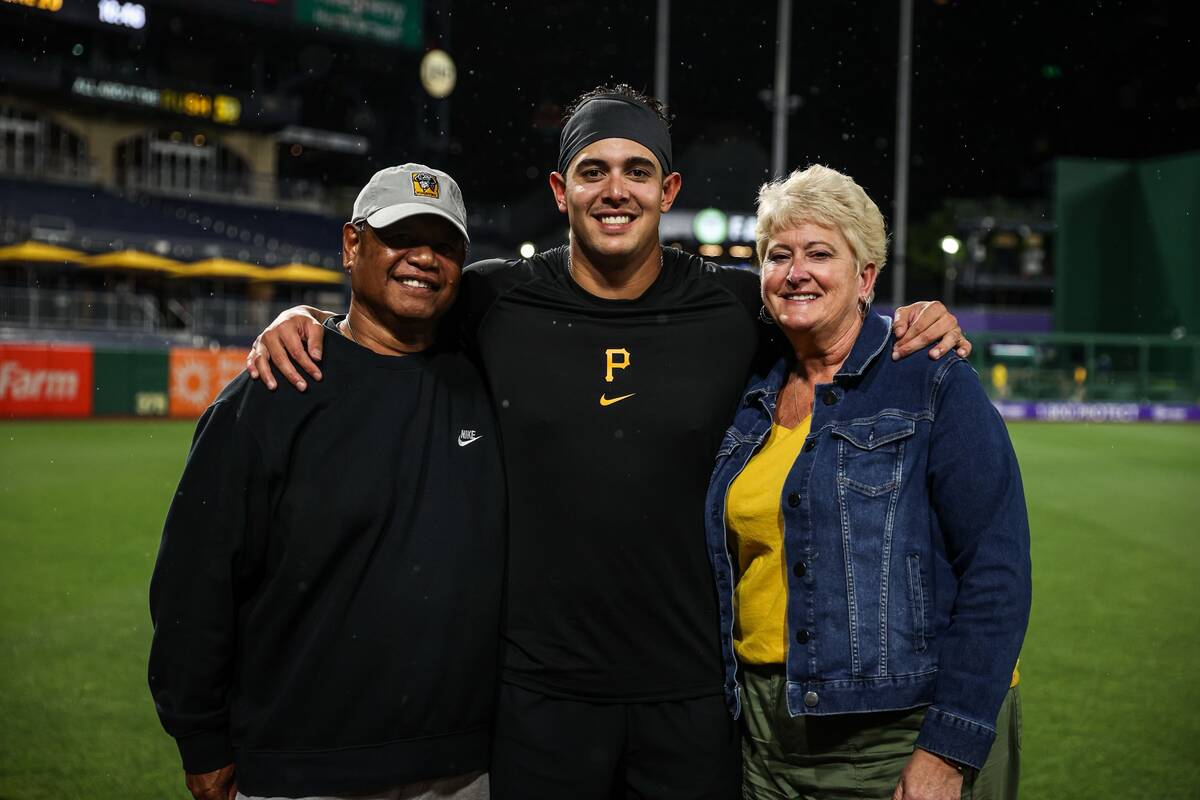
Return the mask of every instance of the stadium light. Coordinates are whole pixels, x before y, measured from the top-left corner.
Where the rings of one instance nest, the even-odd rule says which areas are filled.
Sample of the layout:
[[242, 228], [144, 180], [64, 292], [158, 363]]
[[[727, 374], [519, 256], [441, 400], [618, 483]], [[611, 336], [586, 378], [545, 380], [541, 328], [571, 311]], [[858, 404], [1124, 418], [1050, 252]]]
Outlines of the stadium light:
[[693, 232], [697, 241], [705, 245], [717, 245], [725, 241], [728, 233], [728, 219], [725, 213], [715, 208], [706, 208], [696, 213], [693, 222]]
[[949, 235], [942, 238], [940, 242], [941, 250], [946, 254], [951, 256], [957, 254], [961, 248], [961, 241], [955, 237]]
[[531, 258], [536, 252], [536, 246], [531, 242], [525, 242], [520, 245], [519, 252], [522, 258]]

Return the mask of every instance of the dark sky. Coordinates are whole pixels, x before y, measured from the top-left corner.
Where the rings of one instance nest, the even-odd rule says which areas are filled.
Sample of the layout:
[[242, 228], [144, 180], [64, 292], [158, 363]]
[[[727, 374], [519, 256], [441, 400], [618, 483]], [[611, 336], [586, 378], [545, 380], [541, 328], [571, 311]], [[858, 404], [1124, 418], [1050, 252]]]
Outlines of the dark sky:
[[[419, 53], [215, 13], [221, 8], [246, 10], [251, 0], [153, 0], [150, 33], [145, 38], [64, 25], [0, 4], [1, 17], [22, 24], [0, 28], [0, 55], [5, 63], [48, 64], [39, 73], [86, 71], [104, 77], [251, 95], [257, 91], [297, 105], [300, 124], [369, 137], [369, 158], [311, 155], [282, 165], [328, 185], [358, 186], [379, 166], [422, 159], [453, 172], [476, 207], [506, 205], [527, 236], [561, 237], [561, 221], [553, 208], [545, 180], [555, 161], [560, 115], [572, 97], [600, 83], [622, 81], [652, 91], [657, 5], [654, 0], [507, 2], [480, 0], [424, 0], [426, 45], [446, 48], [458, 63], [459, 87], [444, 105], [427, 99], [415, 82]], [[951, 198], [1003, 198], [1034, 203], [1049, 201], [1055, 157], [1144, 158], [1200, 149], [1200, 52], [1192, 3], [1163, 0], [1030, 1], [915, 0], [910, 222], [920, 220]], [[670, 100], [677, 165], [685, 179], [679, 206], [751, 210], [755, 189], [767, 176], [773, 122], [769, 105], [777, 40], [775, 0], [673, 0], [670, 30]], [[794, 3], [790, 79], [796, 107], [790, 118], [789, 168], [819, 161], [854, 175], [890, 218], [893, 188], [899, 0], [812, 0]], [[418, 137], [448, 108], [449, 138]], [[129, 114], [116, 108], [92, 113]]]
[[[1050, 163], [1057, 156], [1144, 158], [1200, 148], [1200, 61], [1193, 19], [1182, 2], [944, 2], [915, 0], [911, 212], [915, 218], [934, 210], [948, 197], [1049, 198]], [[655, 2], [451, 3], [448, 17], [430, 0], [429, 43], [438, 37], [441, 20], [449, 19], [448, 47], [458, 60], [460, 84], [451, 101], [452, 135], [459, 143], [446, 157], [470, 196], [483, 199], [514, 198], [543, 190], [557, 150], [557, 117], [570, 97], [601, 82], [622, 81], [652, 91]], [[749, 208], [770, 161], [771, 111], [760, 95], [772, 88], [776, 39], [775, 2], [676, 2], [672, 3], [669, 103], [674, 113], [675, 157], [684, 175], [683, 205]], [[889, 215], [893, 185], [899, 2], [828, 2], [795, 2], [790, 80], [799, 105], [791, 117], [787, 163], [793, 167], [819, 161], [854, 174]]]

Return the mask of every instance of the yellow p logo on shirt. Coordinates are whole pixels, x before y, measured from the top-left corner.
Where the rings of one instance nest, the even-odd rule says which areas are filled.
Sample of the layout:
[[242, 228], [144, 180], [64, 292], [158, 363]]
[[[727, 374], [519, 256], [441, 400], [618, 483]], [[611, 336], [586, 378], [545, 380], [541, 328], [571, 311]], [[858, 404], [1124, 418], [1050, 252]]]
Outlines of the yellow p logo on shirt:
[[[613, 369], [626, 369], [630, 364], [630, 354], [628, 350], [623, 348], [617, 349], [608, 349], [605, 351], [606, 359], [606, 382], [613, 383]], [[621, 360], [616, 360], [616, 356], [621, 356]]]

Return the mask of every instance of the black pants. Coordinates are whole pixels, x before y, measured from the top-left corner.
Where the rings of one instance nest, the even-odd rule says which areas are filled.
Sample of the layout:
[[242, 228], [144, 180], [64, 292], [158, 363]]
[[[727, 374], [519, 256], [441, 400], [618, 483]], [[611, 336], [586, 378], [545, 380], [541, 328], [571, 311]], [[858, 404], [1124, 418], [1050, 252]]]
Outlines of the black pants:
[[656, 703], [592, 703], [553, 698], [504, 683], [500, 690], [490, 772], [492, 800], [734, 800], [741, 795], [741, 760], [738, 728], [720, 696]]

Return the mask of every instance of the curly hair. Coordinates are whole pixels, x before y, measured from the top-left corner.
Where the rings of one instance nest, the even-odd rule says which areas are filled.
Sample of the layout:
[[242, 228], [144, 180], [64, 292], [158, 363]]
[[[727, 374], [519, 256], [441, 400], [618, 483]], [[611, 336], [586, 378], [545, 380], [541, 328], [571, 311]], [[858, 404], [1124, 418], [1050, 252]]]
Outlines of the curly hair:
[[620, 83], [613, 85], [600, 85], [579, 95], [568, 106], [562, 119], [564, 125], [583, 104], [598, 97], [615, 95], [623, 97], [646, 106], [656, 114], [669, 129], [670, 125], [670, 116], [666, 107], [660, 100], [637, 90], [625, 83]]

